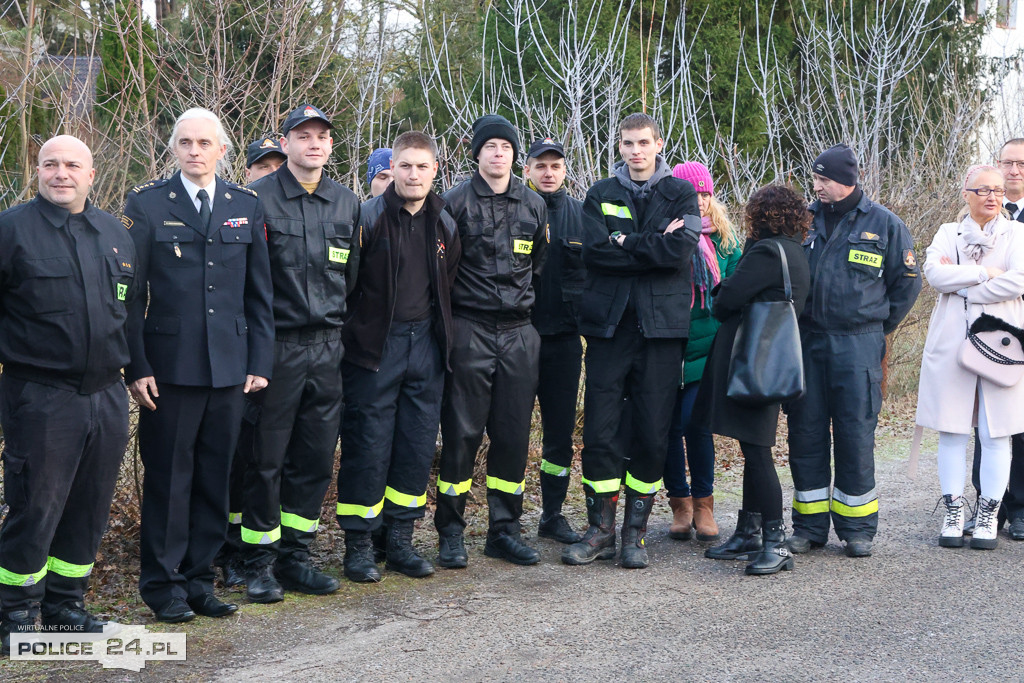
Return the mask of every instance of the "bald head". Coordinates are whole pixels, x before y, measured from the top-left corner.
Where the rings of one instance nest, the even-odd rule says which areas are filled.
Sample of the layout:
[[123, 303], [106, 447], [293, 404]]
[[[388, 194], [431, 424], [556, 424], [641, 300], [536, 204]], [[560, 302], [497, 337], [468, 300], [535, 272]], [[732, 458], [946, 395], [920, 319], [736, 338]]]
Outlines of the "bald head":
[[44, 199], [73, 213], [83, 212], [95, 175], [91, 151], [86, 144], [74, 136], [60, 135], [45, 142], [39, 150], [38, 161], [39, 193]]

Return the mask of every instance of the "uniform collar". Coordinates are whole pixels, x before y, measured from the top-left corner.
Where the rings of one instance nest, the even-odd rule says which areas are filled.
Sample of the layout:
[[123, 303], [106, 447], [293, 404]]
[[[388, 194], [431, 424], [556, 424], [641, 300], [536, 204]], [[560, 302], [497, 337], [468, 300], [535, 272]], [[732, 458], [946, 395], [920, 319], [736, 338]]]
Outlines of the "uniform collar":
[[500, 195], [493, 190], [477, 169], [474, 173], [471, 179], [471, 184], [474, 191], [477, 195], [482, 197], [491, 196], [503, 196], [519, 201], [522, 197], [525, 187], [513, 174], [510, 178], [509, 186], [505, 193]]
[[[288, 167], [287, 161], [274, 173], [278, 178], [286, 197], [291, 200], [309, 194], [306, 190], [298, 181]], [[319, 184], [312, 194], [326, 201], [334, 201], [339, 197], [334, 184], [326, 173], [322, 173]]]
[[[71, 214], [69, 210], [54, 204], [45, 199], [42, 195], [37, 194], [33, 201], [37, 202], [39, 211], [44, 218], [55, 228], [62, 228], [67, 222]], [[96, 209], [87, 198], [83, 213], [77, 214], [85, 218], [88, 224], [93, 225], [93, 215]]]
[[216, 174], [213, 179], [207, 186], [201, 187], [196, 184], [186, 177], [183, 173], [179, 172], [179, 178], [183, 187], [194, 205], [197, 201], [196, 197], [200, 189], [205, 189], [207, 193], [211, 208], [212, 209], [216, 192], [217, 179]]
[[[384, 203], [385, 210], [396, 220], [404, 204], [404, 200], [398, 195], [394, 188], [394, 183], [390, 183], [378, 200]], [[428, 216], [434, 217], [438, 216], [446, 205], [446, 202], [435, 192], [431, 190], [426, 198], [423, 206], [421, 212]]]

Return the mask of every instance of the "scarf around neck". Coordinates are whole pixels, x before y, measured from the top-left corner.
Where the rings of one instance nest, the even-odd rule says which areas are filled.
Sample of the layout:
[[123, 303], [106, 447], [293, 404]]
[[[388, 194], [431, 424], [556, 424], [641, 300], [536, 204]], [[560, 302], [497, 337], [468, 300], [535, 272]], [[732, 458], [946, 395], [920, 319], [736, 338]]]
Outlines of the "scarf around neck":
[[696, 303], [699, 292], [701, 308], [710, 310], [712, 303], [711, 291], [721, 280], [721, 274], [717, 257], [717, 250], [711, 236], [715, 229], [707, 216], [701, 218], [702, 224], [702, 230], [697, 249], [692, 256], [691, 301], [691, 307]]

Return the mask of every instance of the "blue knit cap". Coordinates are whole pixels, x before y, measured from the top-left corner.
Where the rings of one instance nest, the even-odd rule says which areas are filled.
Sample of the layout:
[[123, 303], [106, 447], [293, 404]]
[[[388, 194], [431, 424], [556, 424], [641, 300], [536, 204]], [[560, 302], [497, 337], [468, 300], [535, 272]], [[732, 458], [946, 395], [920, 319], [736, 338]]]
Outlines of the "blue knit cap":
[[377, 148], [369, 156], [366, 182], [370, 184], [375, 176], [380, 172], [384, 170], [390, 170], [392, 155], [392, 148]]

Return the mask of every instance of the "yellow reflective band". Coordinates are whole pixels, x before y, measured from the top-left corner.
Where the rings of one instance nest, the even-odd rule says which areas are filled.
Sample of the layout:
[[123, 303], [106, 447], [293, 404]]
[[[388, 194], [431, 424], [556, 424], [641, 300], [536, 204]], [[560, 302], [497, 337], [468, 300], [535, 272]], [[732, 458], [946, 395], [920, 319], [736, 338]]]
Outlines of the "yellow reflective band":
[[840, 502], [833, 498], [831, 502], [831, 510], [836, 513], [845, 517], [864, 517], [878, 512], [879, 507], [877, 498], [869, 502], [862, 505], [850, 506]]
[[372, 519], [377, 517], [380, 513], [383, 507], [384, 499], [382, 498], [380, 502], [371, 507], [357, 504], [339, 503], [337, 505], [336, 512], [338, 516], [354, 516], [366, 519]]
[[339, 263], [347, 263], [350, 254], [350, 250], [333, 247], [329, 247], [328, 252], [328, 257], [329, 261]]
[[602, 214], [609, 216], [613, 216], [625, 219], [632, 219], [632, 216], [628, 206], [622, 206], [609, 203], [601, 203]]
[[59, 575], [70, 578], [82, 578], [90, 575], [93, 569], [94, 563], [90, 563], [86, 565], [73, 564], [51, 556], [47, 562], [47, 570]]
[[255, 545], [268, 545], [280, 540], [281, 534], [281, 530], [280, 525], [271, 530], [265, 531], [251, 530], [243, 526], [241, 528], [241, 538], [244, 543]]
[[313, 532], [317, 531], [319, 524], [319, 519], [308, 519], [295, 514], [281, 511], [281, 525], [302, 532]]
[[116, 296], [119, 301], [125, 301], [128, 288], [127, 284], [120, 283], [116, 283]]
[[456, 496], [466, 493], [470, 490], [472, 483], [472, 478], [458, 483], [454, 483], [447, 482], [438, 478], [437, 483], [437, 489], [438, 493], [451, 496]]
[[229, 513], [229, 524], [241, 524], [242, 518], [242, 513], [239, 512], [235, 513]]
[[794, 500], [792, 506], [793, 511], [805, 515], [811, 515], [829, 512], [829, 500], [822, 500], [808, 503]]
[[660, 479], [652, 483], [644, 482], [639, 480], [634, 477], [627, 470], [625, 484], [628, 487], [642, 494], [656, 494], [660, 489], [663, 481]]
[[528, 240], [519, 240], [517, 239], [513, 241], [513, 252], [519, 254], [532, 254], [533, 242]]
[[37, 584], [47, 573], [47, 568], [45, 565], [40, 571], [30, 574], [20, 574], [12, 572], [0, 566], [0, 584], [23, 587], [27, 587]]
[[876, 268], [880, 268], [883, 261], [883, 256], [879, 254], [875, 254], [867, 252], [851, 249], [849, 253], [849, 262], [864, 264]]
[[542, 459], [540, 467], [541, 471], [547, 474], [560, 477], [565, 477], [569, 476], [569, 468], [557, 465], [546, 460]]
[[487, 476], [486, 481], [487, 488], [496, 490], [515, 495], [522, 495], [525, 487], [525, 480], [517, 483], [508, 481], [491, 476]]
[[621, 479], [615, 479], [592, 481], [585, 478], [582, 478], [582, 483], [595, 491], [595, 493], [618, 493], [620, 486]]
[[425, 506], [427, 501], [426, 492], [424, 494], [417, 496], [402, 493], [387, 485], [385, 492], [385, 499], [400, 507], [413, 508], [417, 508]]

